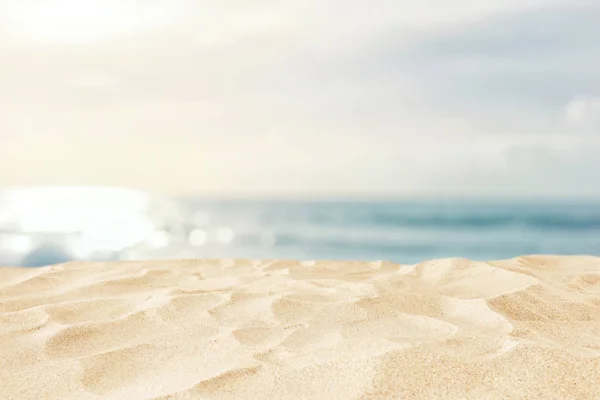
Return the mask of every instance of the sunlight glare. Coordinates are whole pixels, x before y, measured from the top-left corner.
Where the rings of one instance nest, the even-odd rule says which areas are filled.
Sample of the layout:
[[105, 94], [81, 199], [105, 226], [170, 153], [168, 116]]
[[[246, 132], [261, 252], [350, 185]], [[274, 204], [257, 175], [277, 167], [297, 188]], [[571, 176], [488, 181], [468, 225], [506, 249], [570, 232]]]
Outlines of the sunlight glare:
[[33, 246], [31, 239], [28, 237], [23, 235], [19, 235], [9, 239], [5, 239], [6, 242], [5, 245], [15, 251], [19, 253], [25, 253], [29, 251]]
[[18, 2], [11, 2], [8, 7], [0, 9], [4, 15], [0, 17], [9, 35], [18, 40], [56, 44], [82, 44], [113, 39], [123, 36], [133, 35], [146, 30], [158, 28], [172, 23], [177, 15], [179, 1], [158, 0], [146, 2], [127, 0], [51, 0], [42, 2], [27, 0], [22, 0]]
[[[144, 193], [126, 189], [48, 187], [8, 191], [0, 196], [0, 208], [8, 211], [13, 221], [7, 221], [4, 229], [31, 234], [49, 233], [66, 235], [71, 234], [80, 235], [81, 241], [77, 250], [81, 253], [87, 253], [93, 249], [97, 251], [118, 251], [141, 242], [157, 231], [154, 221], [165, 219], [160, 209], [155, 209], [150, 197]], [[14, 247], [22, 248], [26, 245], [17, 243]]]
[[190, 233], [189, 238], [189, 240], [192, 245], [198, 247], [203, 246], [207, 241], [207, 236], [206, 232], [200, 229], [195, 229]]

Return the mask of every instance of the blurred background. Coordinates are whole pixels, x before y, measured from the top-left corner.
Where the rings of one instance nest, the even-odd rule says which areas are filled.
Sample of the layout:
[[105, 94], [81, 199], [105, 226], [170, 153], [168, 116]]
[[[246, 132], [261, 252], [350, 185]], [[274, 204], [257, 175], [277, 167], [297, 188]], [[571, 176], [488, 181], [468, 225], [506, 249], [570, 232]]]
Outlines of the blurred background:
[[536, 253], [600, 255], [600, 19], [599, 1], [521, 0], [452, 1], [380, 0], [374, 2], [327, 0], [286, 1], [190, 0], [0, 0], [0, 266], [39, 266], [71, 260], [157, 259], [198, 257], [390, 260], [407, 264], [438, 257], [496, 259]]

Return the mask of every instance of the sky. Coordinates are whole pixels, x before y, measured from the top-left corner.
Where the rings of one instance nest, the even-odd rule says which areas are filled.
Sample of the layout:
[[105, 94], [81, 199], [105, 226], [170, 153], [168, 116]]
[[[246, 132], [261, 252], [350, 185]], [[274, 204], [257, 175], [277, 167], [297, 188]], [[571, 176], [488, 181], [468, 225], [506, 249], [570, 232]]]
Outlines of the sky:
[[352, 197], [407, 196], [600, 197], [600, 1], [550, 0], [377, 0], [368, 2], [355, 0], [202, 0], [0, 0], [0, 187], [31, 185], [101, 185], [133, 187], [171, 195]]

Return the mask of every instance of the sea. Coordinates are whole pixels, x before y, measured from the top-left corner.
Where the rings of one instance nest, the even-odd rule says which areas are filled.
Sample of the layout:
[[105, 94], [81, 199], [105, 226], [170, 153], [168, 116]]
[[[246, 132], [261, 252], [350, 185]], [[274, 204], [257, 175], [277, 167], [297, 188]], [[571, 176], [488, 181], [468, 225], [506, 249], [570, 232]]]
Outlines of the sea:
[[[144, 211], [151, 222], [141, 221], [133, 206], [145, 198], [119, 193], [110, 198], [103, 192], [90, 192], [83, 196], [76, 192], [39, 193], [30, 191], [19, 197], [13, 196], [12, 208], [4, 202], [4, 218], [13, 218], [13, 223], [0, 226], [0, 266], [39, 266], [74, 260], [113, 260], [191, 258], [291, 259], [300, 260], [384, 260], [406, 264], [437, 258], [468, 258], [476, 260], [495, 260], [533, 254], [600, 255], [600, 202], [443, 200], [385, 201], [315, 201], [170, 199], [169, 207], [153, 208]], [[82, 207], [91, 199], [96, 202], [89, 210]], [[177, 218], [168, 216], [167, 210], [177, 210]], [[82, 232], [74, 236], [79, 222]], [[53, 196], [55, 200], [50, 208], [48, 199]]]
[[197, 256], [263, 259], [268, 258], [287, 259], [384, 260], [410, 264], [429, 259], [462, 257], [478, 260], [492, 260], [505, 259], [527, 254], [600, 255], [600, 202], [539, 202], [442, 201], [430, 200], [408, 201], [347, 201], [325, 202], [251, 201], [207, 202], [188, 200], [181, 204], [191, 211], [200, 230], [224, 239], [226, 246], [198, 246]]

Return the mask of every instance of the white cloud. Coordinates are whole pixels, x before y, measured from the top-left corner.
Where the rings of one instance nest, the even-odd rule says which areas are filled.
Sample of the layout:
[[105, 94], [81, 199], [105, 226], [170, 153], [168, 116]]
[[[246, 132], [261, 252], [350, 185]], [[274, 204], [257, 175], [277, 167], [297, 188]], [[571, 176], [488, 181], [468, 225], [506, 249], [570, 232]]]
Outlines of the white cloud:
[[565, 108], [565, 117], [571, 122], [578, 124], [593, 121], [600, 122], [600, 97], [578, 96], [569, 102]]
[[160, 28], [173, 23], [179, 15], [180, 5], [178, 0], [162, 1], [154, 0], [150, 2], [106, 0], [55, 0], [43, 2], [29, 0], [9, 1], [4, 0], [0, 5], [5, 34], [15, 40], [25, 43], [29, 42], [61, 45], [86, 44], [135, 34], [145, 30]]
[[[95, 183], [141, 186], [173, 193], [404, 193], [477, 190], [482, 181], [499, 179], [500, 191], [513, 191], [509, 177], [532, 183], [543, 173], [522, 154], [552, 153], [567, 161], [585, 146], [570, 134], [572, 129], [566, 122], [564, 105], [585, 88], [595, 91], [591, 62], [576, 64], [551, 51], [547, 43], [560, 45], [563, 52], [597, 55], [594, 41], [561, 41], [563, 30], [578, 33], [576, 25], [563, 26], [565, 15], [596, 15], [577, 2], [517, 1], [448, 1], [382, 0], [375, 3], [310, 0], [305, 2], [264, 0], [255, 2], [227, 1], [169, 3], [160, 1], [56, 2], [74, 18], [63, 26], [48, 15], [62, 10], [27, 1], [0, 1], [0, 49], [6, 62], [0, 63], [0, 185], [26, 183]], [[87, 22], [88, 14], [81, 2], [98, 8], [99, 22]], [[587, 119], [593, 108], [587, 102], [582, 111], [566, 112]], [[546, 51], [539, 60], [528, 56], [532, 48]], [[578, 23], [594, 38], [593, 24]], [[540, 28], [536, 18], [552, 20]]]

